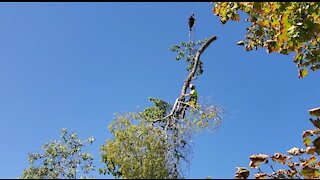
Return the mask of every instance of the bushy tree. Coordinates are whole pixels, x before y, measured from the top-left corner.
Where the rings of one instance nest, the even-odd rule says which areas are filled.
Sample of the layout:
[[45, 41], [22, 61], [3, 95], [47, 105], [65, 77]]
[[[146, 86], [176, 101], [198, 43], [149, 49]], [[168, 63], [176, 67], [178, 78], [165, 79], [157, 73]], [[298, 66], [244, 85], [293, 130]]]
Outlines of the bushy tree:
[[209, 45], [217, 38], [213, 36], [209, 38], [195, 43], [193, 41], [185, 42], [172, 46], [171, 50], [178, 54], [176, 60], [184, 59], [189, 63], [187, 69], [189, 73], [182, 86], [181, 94], [172, 105], [158, 98], [148, 98], [155, 105], [147, 108], [141, 112], [129, 113], [123, 115], [118, 115], [110, 125], [109, 129], [113, 137], [106, 142], [101, 148], [102, 154], [102, 161], [106, 164], [105, 168], [100, 169], [101, 173], [114, 175], [115, 177], [144, 179], [151, 178], [171, 179], [184, 178], [184, 170], [189, 167], [190, 161], [190, 154], [192, 150], [192, 136], [196, 133], [202, 130], [215, 128], [220, 124], [223, 109], [215, 105], [209, 105], [201, 103], [190, 104], [184, 96], [190, 83], [194, 81], [203, 71], [202, 61], [200, 61], [200, 56]]
[[67, 128], [62, 128], [61, 133], [60, 140], [54, 140], [48, 143], [45, 143], [42, 148], [44, 152], [42, 153], [29, 153], [29, 165], [31, 166], [25, 169], [21, 178], [24, 179], [67, 179], [86, 178], [90, 178], [90, 172], [94, 170], [93, 157], [88, 152], [84, 150], [85, 147], [93, 143], [94, 139], [93, 137], [83, 140], [79, 139], [76, 132], [68, 133]]
[[[102, 156], [102, 160], [107, 166], [99, 171], [105, 174], [111, 174], [116, 177], [121, 177], [125, 179], [164, 179], [169, 177], [169, 170], [166, 165], [165, 157], [168, 150], [168, 144], [165, 140], [165, 134], [160, 128], [154, 127], [150, 124], [147, 123], [146, 119], [140, 119], [138, 113], [128, 113], [124, 115], [118, 114], [114, 120], [109, 126], [109, 129], [113, 137], [107, 140], [106, 144], [101, 146]], [[156, 110], [153, 110], [154, 114], [152, 115], [156, 115]]]
[[100, 169], [100, 173], [111, 174], [116, 177], [135, 179], [158, 179], [183, 178], [183, 169], [190, 163], [191, 141], [192, 135], [202, 129], [216, 127], [219, 125], [221, 118], [221, 109], [217, 107], [200, 107], [203, 111], [201, 114], [194, 112], [187, 117], [176, 122], [171, 121], [169, 119], [161, 121], [154, 121], [168, 114], [171, 106], [163, 100], [153, 98], [149, 99], [155, 104], [141, 112], [135, 113], [127, 113], [124, 115], [118, 114], [109, 127], [112, 137], [101, 147], [102, 155], [102, 161], [106, 164], [105, 168]]

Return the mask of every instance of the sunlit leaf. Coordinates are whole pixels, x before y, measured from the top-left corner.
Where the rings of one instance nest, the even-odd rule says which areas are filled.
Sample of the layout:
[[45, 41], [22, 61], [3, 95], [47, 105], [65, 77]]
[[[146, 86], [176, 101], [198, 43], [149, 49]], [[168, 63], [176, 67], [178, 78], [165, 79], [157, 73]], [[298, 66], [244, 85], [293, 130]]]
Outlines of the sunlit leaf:
[[278, 36], [278, 40], [281, 41], [287, 41], [288, 39], [288, 35], [286, 33], [282, 33], [284, 34], [281, 34]]
[[[315, 108], [309, 110], [310, 115], [315, 116], [319, 116], [320, 118], [320, 107]], [[317, 126], [316, 125], [316, 127], [317, 127]], [[318, 126], [318, 128], [319, 128], [319, 127]]]
[[304, 154], [304, 151], [296, 147], [293, 148], [287, 151], [290, 155], [297, 156], [302, 154], [303, 152]]
[[311, 144], [311, 140], [312, 141], [310, 137], [308, 137], [304, 139], [303, 142], [305, 146], [309, 146]]
[[237, 45], [239, 45], [243, 46], [245, 44], [244, 41], [239, 41], [238, 40]]
[[249, 164], [249, 167], [252, 168], [258, 168], [258, 167], [261, 163], [265, 163], [267, 161], [268, 157], [268, 155], [262, 154], [257, 154], [259, 155], [254, 155], [250, 156], [250, 160], [251, 160]]
[[220, 20], [222, 24], [225, 24], [227, 22], [227, 18], [221, 18]]
[[287, 156], [283, 154], [279, 153], [275, 153], [272, 157], [271, 155], [272, 160], [278, 162], [282, 164], [285, 164], [286, 162], [286, 160], [291, 159], [291, 156]]
[[255, 179], [266, 179], [267, 178], [267, 174], [265, 173], [258, 173], [256, 174], [255, 175]]
[[248, 170], [244, 167], [236, 167], [237, 169], [236, 173], [234, 177], [236, 179], [247, 179], [250, 173], [249, 170]]
[[267, 27], [269, 25], [269, 21], [267, 20], [263, 20], [265, 21], [262, 21], [261, 25], [265, 27]]
[[306, 151], [307, 154], [313, 155], [315, 151], [315, 147], [309, 147], [311, 146], [307, 147], [305, 151]]
[[299, 78], [303, 78], [308, 74], [308, 70], [306, 69], [302, 69], [300, 70], [299, 71]]
[[307, 130], [302, 133], [302, 137], [305, 138], [311, 135], [315, 135], [320, 133], [320, 129], [315, 129], [313, 130]]

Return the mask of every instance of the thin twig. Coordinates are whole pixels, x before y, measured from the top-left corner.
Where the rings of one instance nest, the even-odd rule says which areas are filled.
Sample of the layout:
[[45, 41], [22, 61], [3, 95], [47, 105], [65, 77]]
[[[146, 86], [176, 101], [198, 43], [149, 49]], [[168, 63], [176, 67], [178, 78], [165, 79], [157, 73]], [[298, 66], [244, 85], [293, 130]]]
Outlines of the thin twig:
[[271, 164], [270, 165], [270, 166], [274, 173], [276, 173], [276, 172]]
[[261, 167], [258, 167], [258, 171], [261, 173], [265, 173], [259, 168]]

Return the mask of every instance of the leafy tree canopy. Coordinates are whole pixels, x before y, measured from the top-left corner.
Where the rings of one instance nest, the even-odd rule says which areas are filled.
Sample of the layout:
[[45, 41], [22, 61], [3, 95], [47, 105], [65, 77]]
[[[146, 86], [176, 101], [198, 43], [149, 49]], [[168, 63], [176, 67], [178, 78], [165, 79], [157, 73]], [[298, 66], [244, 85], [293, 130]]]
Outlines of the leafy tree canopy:
[[109, 129], [113, 137], [107, 140], [105, 144], [101, 146], [102, 160], [107, 166], [99, 170], [103, 174], [111, 174], [116, 177], [146, 179], [146, 178], [157, 179], [162, 179], [179, 178], [183, 177], [183, 167], [189, 163], [189, 155], [191, 148], [191, 137], [193, 132], [197, 132], [201, 129], [219, 126], [220, 117], [220, 111], [218, 107], [213, 107], [203, 106], [199, 107], [203, 112], [200, 113], [195, 110], [190, 113], [190, 117], [174, 122], [170, 120], [158, 121], [153, 120], [165, 117], [170, 111], [172, 106], [168, 103], [160, 99], [154, 98], [148, 98], [155, 105], [144, 109], [144, 111], [136, 113], [117, 114], [113, 122], [109, 125]]
[[320, 2], [214, 2], [213, 13], [220, 17], [221, 22], [224, 24], [229, 20], [240, 21], [239, 11], [243, 11], [249, 16], [245, 20], [251, 23], [250, 27], [246, 31], [245, 41], [239, 41], [238, 45], [245, 45], [245, 50], [250, 51], [259, 48], [266, 48], [268, 53], [277, 52], [283, 54], [295, 53], [294, 60], [299, 70], [299, 78], [304, 78], [308, 73], [308, 69], [315, 71], [320, 69]]
[[45, 152], [41, 154], [39, 153], [29, 153], [29, 161], [30, 167], [25, 169], [21, 178], [24, 179], [65, 179], [88, 178], [92, 178], [88, 175], [94, 170], [93, 161], [93, 156], [84, 150], [85, 147], [93, 143], [94, 139], [93, 137], [83, 140], [79, 139], [76, 132], [68, 133], [67, 128], [62, 128], [61, 133], [60, 140], [54, 140], [48, 143], [44, 144], [42, 148]]

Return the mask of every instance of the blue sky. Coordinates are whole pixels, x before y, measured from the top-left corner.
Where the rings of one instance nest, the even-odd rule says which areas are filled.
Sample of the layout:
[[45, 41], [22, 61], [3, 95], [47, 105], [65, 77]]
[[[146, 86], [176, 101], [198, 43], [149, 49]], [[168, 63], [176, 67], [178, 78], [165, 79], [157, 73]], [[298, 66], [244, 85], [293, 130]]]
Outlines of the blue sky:
[[[272, 154], [276, 152], [285, 152], [294, 146], [302, 147], [301, 132], [312, 127], [307, 110], [319, 106], [320, 90], [320, 72], [311, 73], [304, 79], [298, 79], [297, 69], [290, 55], [267, 54], [264, 49], [248, 52], [235, 43], [244, 37], [246, 25], [242, 17], [242, 22], [232, 22], [222, 25], [217, 17], [212, 14], [212, 6], [209, 2], [201, 3], [0, 3], [0, 138], [1, 178], [17, 178], [28, 165], [27, 156], [29, 152], [41, 152], [41, 146], [46, 142], [59, 138], [60, 130], [65, 127], [72, 131], [77, 131], [81, 138], [93, 136], [97, 139], [90, 149], [96, 160], [96, 165], [101, 168], [99, 148], [110, 136], [107, 127], [114, 117], [114, 112], [128, 112], [140, 110], [151, 105], [147, 97], [158, 97], [172, 103], [179, 94], [186, 75], [186, 62], [175, 61], [175, 54], [169, 51], [170, 45], [188, 40], [188, 32], [187, 19], [193, 11], [196, 16], [196, 40], [215, 35], [219, 38], [206, 51], [202, 56], [205, 72], [195, 81], [200, 99], [206, 99], [225, 108], [227, 113], [219, 129], [213, 132], [204, 132], [194, 138], [194, 149], [191, 169], [187, 174], [191, 178], [233, 178], [236, 166], [248, 166], [250, 155], [260, 153]], [[96, 175], [101, 178], [113, 178], [109, 176]]]

